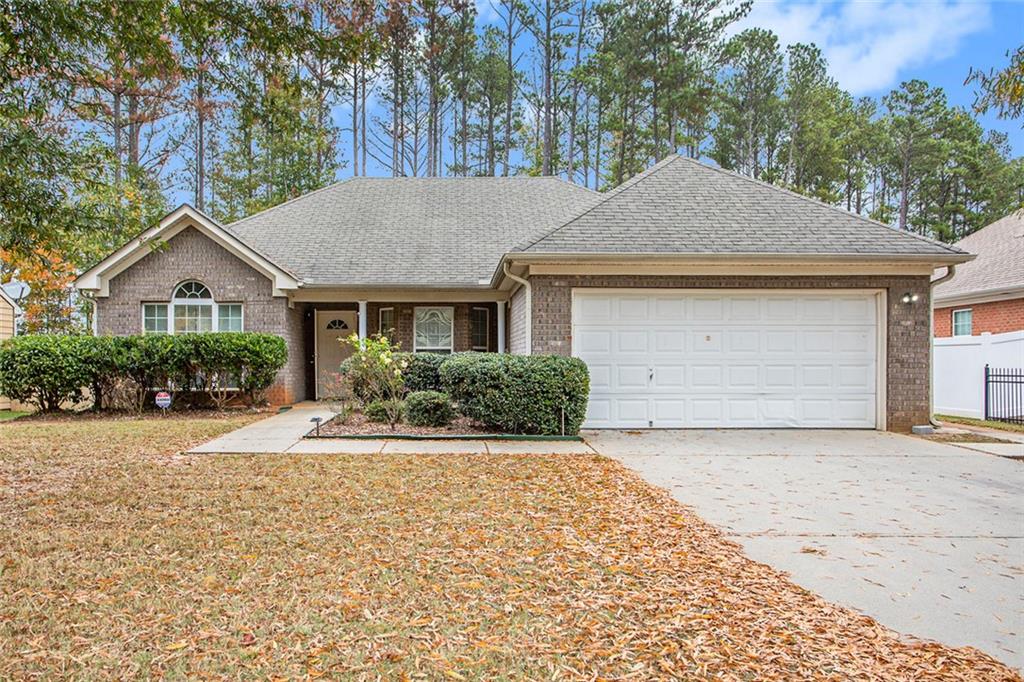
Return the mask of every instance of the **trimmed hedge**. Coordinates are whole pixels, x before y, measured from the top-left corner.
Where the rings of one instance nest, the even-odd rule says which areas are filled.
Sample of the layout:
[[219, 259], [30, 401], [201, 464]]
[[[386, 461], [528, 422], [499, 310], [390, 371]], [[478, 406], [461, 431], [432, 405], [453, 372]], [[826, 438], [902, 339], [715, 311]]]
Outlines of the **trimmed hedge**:
[[90, 347], [82, 340], [88, 337], [31, 335], [17, 337], [4, 341], [0, 348], [0, 394], [21, 402], [35, 404], [40, 411], [49, 412], [58, 410], [62, 404], [77, 404], [83, 400], [85, 387], [91, 387], [94, 379], [90, 363]]
[[440, 368], [445, 361], [452, 357], [451, 355], [425, 352], [426, 353], [401, 353], [398, 357], [406, 360], [408, 364], [403, 373], [406, 387], [409, 392], [426, 391], [432, 391], [439, 392], [443, 390], [440, 375]]
[[576, 435], [584, 421], [589, 393], [589, 374], [585, 363], [577, 358], [549, 355], [524, 356], [489, 353], [465, 353], [449, 357], [441, 366], [440, 375], [445, 391], [458, 403], [463, 414], [499, 432], [551, 435]]
[[448, 395], [437, 391], [426, 390], [411, 392], [405, 400], [405, 413], [407, 422], [413, 426], [434, 427], [447, 426], [453, 420], [455, 413], [451, 400]]
[[31, 335], [16, 337], [0, 344], [0, 393], [20, 401], [34, 403], [41, 411], [55, 411], [65, 404], [78, 404], [86, 399], [88, 388], [92, 393], [96, 409], [109, 406], [109, 399], [116, 387], [133, 395], [134, 408], [142, 409], [147, 393], [156, 388], [182, 392], [189, 397], [204, 396], [220, 406], [237, 391], [251, 404], [260, 401], [287, 360], [287, 348], [282, 338], [273, 335], [241, 332], [221, 332], [183, 335], [143, 335], [116, 337]]

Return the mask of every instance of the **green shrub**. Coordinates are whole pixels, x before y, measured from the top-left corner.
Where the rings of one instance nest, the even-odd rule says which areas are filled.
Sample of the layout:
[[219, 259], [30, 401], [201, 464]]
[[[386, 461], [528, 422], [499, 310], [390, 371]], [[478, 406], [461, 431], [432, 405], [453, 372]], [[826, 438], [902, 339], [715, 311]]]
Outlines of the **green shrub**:
[[33, 335], [17, 337], [0, 346], [0, 393], [22, 401], [34, 403], [43, 411], [54, 411], [62, 404], [83, 402], [87, 388], [92, 392], [96, 409], [111, 407], [114, 389], [136, 409], [142, 410], [151, 389], [165, 389], [178, 392], [187, 399], [198, 395], [221, 406], [238, 391], [250, 404], [259, 401], [287, 360], [287, 349], [284, 340], [271, 334], [246, 333], [211, 333], [182, 335], [145, 335], [113, 337]]
[[57, 411], [64, 403], [77, 404], [84, 399], [84, 388], [91, 388], [94, 378], [89, 368], [91, 337], [47, 335], [30, 335], [11, 338], [0, 345], [0, 394], [16, 400], [33, 404], [42, 412]]
[[402, 401], [398, 400], [377, 400], [367, 403], [363, 409], [363, 413], [369, 421], [373, 422], [390, 424], [393, 430], [396, 423], [401, 421], [404, 410], [404, 405]]
[[584, 362], [576, 358], [548, 355], [520, 356], [516, 355], [467, 353], [453, 356], [442, 365], [440, 374], [445, 390], [457, 403], [464, 414], [488, 427], [502, 432], [553, 435], [576, 435], [585, 417], [589, 391], [589, 374]]
[[389, 422], [393, 430], [401, 417], [400, 404], [405, 391], [404, 373], [409, 361], [397, 352], [397, 347], [386, 337], [378, 334], [368, 338], [360, 339], [354, 333], [344, 341], [353, 348], [352, 356], [342, 364], [343, 375], [351, 384], [354, 393], [365, 404], [377, 402], [381, 404], [390, 414]]
[[437, 391], [425, 390], [410, 393], [405, 400], [405, 412], [408, 423], [414, 426], [433, 427], [440, 427], [449, 425], [456, 414], [451, 401], [448, 395]]
[[402, 353], [398, 355], [407, 361], [407, 366], [404, 371], [405, 387], [409, 392], [426, 391], [443, 391], [440, 376], [440, 367], [451, 355], [436, 353]]

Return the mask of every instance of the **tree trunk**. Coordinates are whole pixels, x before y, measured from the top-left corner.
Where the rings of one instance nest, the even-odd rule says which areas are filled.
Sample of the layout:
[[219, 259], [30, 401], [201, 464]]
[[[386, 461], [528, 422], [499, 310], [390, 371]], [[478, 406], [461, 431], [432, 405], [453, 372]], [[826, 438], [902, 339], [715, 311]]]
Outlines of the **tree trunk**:
[[551, 0], [545, 0], [545, 10], [543, 82], [543, 151], [542, 174], [546, 176], [552, 174], [552, 137], [553, 133], [552, 90], [552, 73], [553, 63], [552, 44], [553, 36]]
[[359, 86], [358, 63], [353, 64], [352, 81], [352, 101], [351, 116], [352, 138], [353, 170], [353, 176], [360, 176], [359, 151]]
[[140, 149], [140, 126], [138, 118], [139, 96], [134, 93], [128, 95], [128, 116], [129, 146], [128, 150], [129, 158], [129, 164], [134, 167], [139, 165]]
[[113, 119], [112, 123], [113, 133], [113, 140], [115, 160], [115, 183], [120, 184], [122, 177], [122, 130], [121, 107], [121, 93], [113, 93]]

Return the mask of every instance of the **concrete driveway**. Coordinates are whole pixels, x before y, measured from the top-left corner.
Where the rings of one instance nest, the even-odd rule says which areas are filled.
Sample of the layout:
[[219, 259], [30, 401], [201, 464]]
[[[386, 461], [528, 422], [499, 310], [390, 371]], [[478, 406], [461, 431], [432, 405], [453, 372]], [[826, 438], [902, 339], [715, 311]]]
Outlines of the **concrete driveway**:
[[901, 632], [950, 644], [974, 646], [1017, 668], [1024, 668], [1024, 463], [912, 437], [869, 431], [720, 431], [691, 430], [685, 431], [594, 431], [584, 434], [597, 451], [620, 460], [652, 483], [669, 489], [677, 500], [688, 505], [743, 546], [750, 557], [790, 573], [795, 582], [837, 603], [852, 607]]

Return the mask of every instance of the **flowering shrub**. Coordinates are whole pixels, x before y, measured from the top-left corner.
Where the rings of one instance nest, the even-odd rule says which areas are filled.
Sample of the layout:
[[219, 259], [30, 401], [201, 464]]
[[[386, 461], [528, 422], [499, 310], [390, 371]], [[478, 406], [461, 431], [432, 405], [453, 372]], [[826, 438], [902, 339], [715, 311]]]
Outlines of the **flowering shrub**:
[[353, 347], [353, 354], [344, 364], [342, 370], [353, 386], [359, 386], [357, 394], [364, 403], [380, 403], [387, 421], [393, 430], [402, 417], [402, 400], [405, 389], [404, 372], [408, 366], [408, 360], [397, 353], [397, 346], [393, 345], [387, 337], [378, 334], [361, 340], [354, 334], [341, 342]]

